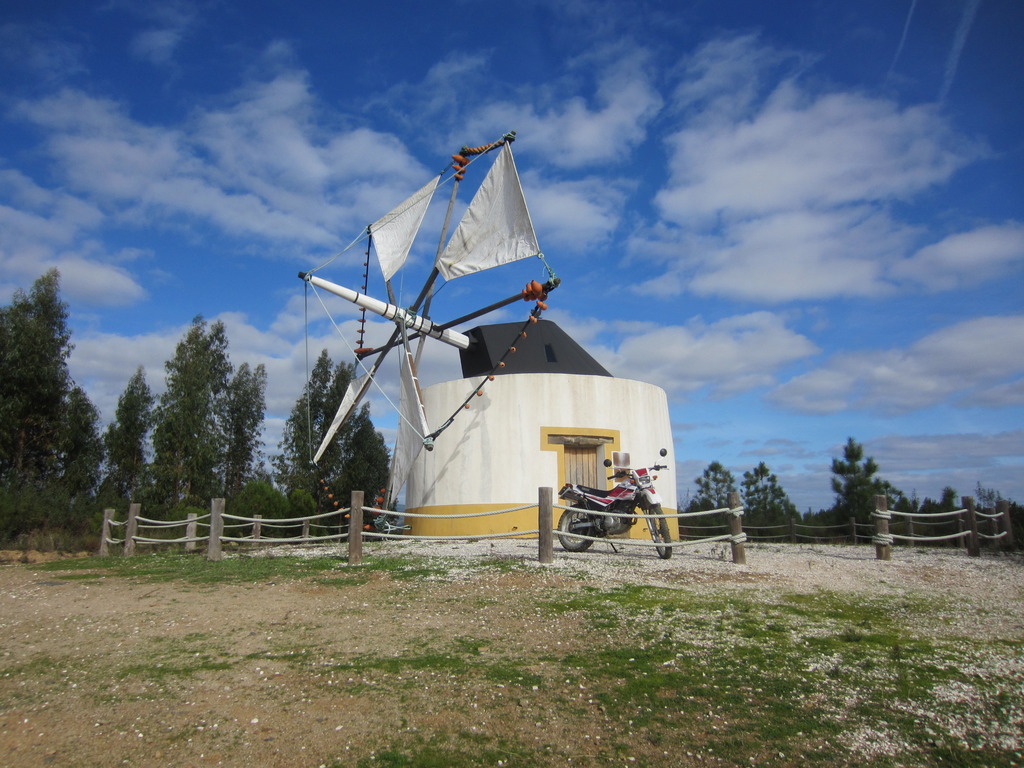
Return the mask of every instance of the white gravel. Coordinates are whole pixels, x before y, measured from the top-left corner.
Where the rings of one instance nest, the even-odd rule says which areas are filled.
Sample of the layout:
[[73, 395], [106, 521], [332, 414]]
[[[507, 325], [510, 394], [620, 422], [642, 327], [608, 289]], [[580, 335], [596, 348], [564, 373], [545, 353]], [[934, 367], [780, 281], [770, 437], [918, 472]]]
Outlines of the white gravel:
[[[553, 564], [539, 564], [537, 540], [508, 539], [440, 541], [396, 540], [364, 542], [364, 556], [413, 555], [452, 560], [446, 579], [455, 580], [471, 577], [473, 560], [492, 558], [517, 560], [525, 565], [581, 577], [603, 584], [629, 583], [678, 588], [695, 586], [745, 590], [772, 588], [793, 592], [837, 591], [895, 597], [916, 594], [937, 595], [955, 606], [971, 605], [973, 615], [995, 607], [1010, 622], [1003, 627], [1011, 635], [1024, 632], [1024, 555], [984, 553], [981, 558], [969, 558], [963, 550], [950, 548], [895, 547], [890, 561], [877, 561], [873, 545], [772, 544], [746, 543], [746, 565], [733, 564], [729, 543], [696, 544], [676, 547], [670, 560], [659, 559], [648, 541], [629, 545], [598, 543], [584, 553], [568, 553], [555, 543]], [[345, 545], [329, 545], [278, 547], [262, 551], [267, 554], [318, 555], [346, 552]]]

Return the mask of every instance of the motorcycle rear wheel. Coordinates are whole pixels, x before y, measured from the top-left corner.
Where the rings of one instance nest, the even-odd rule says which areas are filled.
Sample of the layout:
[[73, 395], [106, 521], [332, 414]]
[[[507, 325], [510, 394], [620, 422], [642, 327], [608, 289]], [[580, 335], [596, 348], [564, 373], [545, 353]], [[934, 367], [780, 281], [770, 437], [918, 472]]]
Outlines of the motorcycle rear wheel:
[[585, 513], [578, 510], [566, 510], [559, 519], [558, 528], [559, 532], [558, 536], [559, 542], [564, 550], [571, 552], [582, 552], [588, 549], [592, 544], [591, 540], [577, 538], [573, 536], [563, 534], [579, 533], [581, 528], [586, 529], [588, 535], [593, 535], [593, 527]]
[[[666, 518], [657, 518], [647, 517], [647, 522], [651, 535], [652, 539], [656, 545], [660, 543], [668, 544], [672, 543]], [[673, 548], [668, 546], [656, 546], [655, 548], [660, 559], [669, 559], [672, 555]], [[662, 506], [659, 504], [650, 508], [647, 513], [649, 515], [663, 515]]]

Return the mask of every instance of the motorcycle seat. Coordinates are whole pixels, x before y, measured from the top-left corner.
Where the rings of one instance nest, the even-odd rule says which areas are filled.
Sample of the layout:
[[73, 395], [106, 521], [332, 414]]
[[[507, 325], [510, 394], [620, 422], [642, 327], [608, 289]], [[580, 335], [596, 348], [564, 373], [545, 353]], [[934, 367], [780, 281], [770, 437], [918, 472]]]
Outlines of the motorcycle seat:
[[611, 490], [599, 489], [593, 488], [581, 485], [578, 486], [578, 488], [585, 493], [589, 495], [597, 496], [602, 497], [606, 497], [611, 494]]

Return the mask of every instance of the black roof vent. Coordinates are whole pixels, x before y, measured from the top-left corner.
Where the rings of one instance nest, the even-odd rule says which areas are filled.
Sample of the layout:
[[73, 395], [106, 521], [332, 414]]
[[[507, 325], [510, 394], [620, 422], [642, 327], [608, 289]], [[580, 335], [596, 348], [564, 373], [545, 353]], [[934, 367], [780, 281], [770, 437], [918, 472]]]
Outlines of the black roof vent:
[[[562, 373], [569, 374], [611, 376], [609, 372], [578, 344], [553, 322], [542, 319], [526, 327], [526, 339], [516, 336], [524, 325], [520, 322], [481, 326], [472, 329], [466, 334], [471, 340], [470, 348], [460, 351], [463, 376], [467, 378], [485, 375], [493, 371], [495, 375], [527, 373]], [[504, 357], [505, 367], [494, 370], [511, 345], [516, 347], [516, 352]]]

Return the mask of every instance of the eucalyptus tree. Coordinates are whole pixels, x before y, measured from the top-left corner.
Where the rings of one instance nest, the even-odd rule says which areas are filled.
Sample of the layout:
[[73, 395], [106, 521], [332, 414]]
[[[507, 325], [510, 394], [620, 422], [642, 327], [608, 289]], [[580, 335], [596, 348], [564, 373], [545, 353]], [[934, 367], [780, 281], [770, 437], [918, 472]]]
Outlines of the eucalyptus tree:
[[102, 443], [98, 431], [99, 414], [84, 391], [73, 382], [66, 364], [73, 348], [68, 321], [68, 307], [60, 298], [60, 275], [52, 269], [36, 280], [29, 292], [15, 291], [10, 305], [0, 308], [0, 538], [7, 539], [39, 529], [84, 529], [90, 515], [103, 455]]
[[301, 395], [296, 402], [284, 427], [278, 453], [272, 460], [277, 484], [288, 491], [301, 490], [321, 501], [321, 482], [327, 483], [337, 500], [345, 500], [351, 491], [357, 489], [373, 494], [386, 483], [388, 468], [388, 452], [382, 436], [375, 429], [370, 418], [369, 405], [365, 404], [341, 427], [316, 464], [312, 462], [317, 447], [330, 425], [354, 374], [354, 365], [342, 363], [334, 366], [324, 349], [314, 365]]
[[106, 451], [106, 475], [104, 481], [105, 487], [119, 498], [134, 499], [143, 483], [147, 466], [147, 438], [153, 425], [154, 416], [153, 412], [154, 398], [148, 385], [143, 367], [139, 366], [128, 382], [118, 401], [113, 421], [109, 425], [104, 435], [104, 444]]
[[223, 479], [225, 494], [231, 499], [259, 474], [263, 448], [262, 433], [266, 406], [265, 397], [267, 381], [265, 366], [260, 364], [253, 368], [243, 362], [228, 384], [224, 413], [225, 450], [223, 460]]
[[232, 368], [228, 355], [228, 341], [223, 324], [219, 320], [208, 326], [203, 317], [196, 317], [176, 348], [174, 357], [165, 363], [166, 387], [157, 407], [153, 437], [154, 459], [153, 465], [156, 501], [171, 507], [181, 504], [203, 506], [223, 491], [219, 471], [222, 466], [227, 441], [224, 429], [228, 389]]
[[65, 420], [67, 400], [73, 386], [67, 365], [72, 348], [67, 306], [59, 297], [59, 272], [51, 270], [36, 280], [28, 294], [19, 289], [14, 293], [11, 304], [0, 311], [0, 477], [18, 482], [45, 482], [60, 475], [60, 446], [66, 426]]

